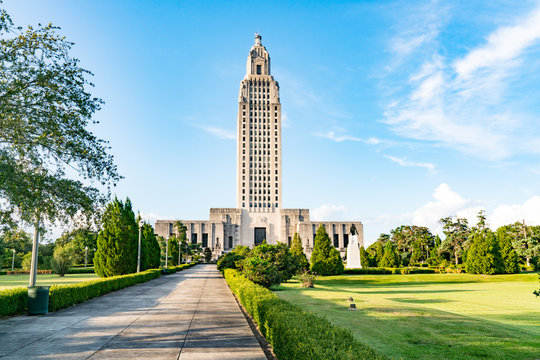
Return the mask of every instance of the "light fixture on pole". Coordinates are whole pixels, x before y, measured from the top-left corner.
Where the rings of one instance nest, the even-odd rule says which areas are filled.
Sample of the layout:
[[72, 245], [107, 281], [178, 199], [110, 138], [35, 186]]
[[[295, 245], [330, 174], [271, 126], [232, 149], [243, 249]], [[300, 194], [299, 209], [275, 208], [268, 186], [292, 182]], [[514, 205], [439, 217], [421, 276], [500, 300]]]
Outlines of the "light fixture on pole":
[[140, 271], [141, 250], [141, 242], [142, 232], [142, 228], [144, 224], [143, 220], [140, 220], [139, 223], [139, 232], [138, 245], [138, 249], [137, 268], [137, 273], [141, 272]]
[[12, 269], [10, 270], [14, 271], [14, 261], [16, 250], [14, 249], [12, 249], [12, 254], [13, 252], [12, 259]]
[[165, 270], [169, 269], [168, 268], [168, 245], [169, 235], [167, 235], [166, 240], [165, 246], [166, 248], [165, 265]]
[[88, 246], [85, 246], [85, 270], [87, 267], [87, 258]]
[[181, 236], [179, 236], [178, 243], [179, 247], [178, 264], [179, 265], [181, 265], [181, 254], [182, 252], [181, 245], [182, 247], [181, 243], [182, 244], [181, 240]]

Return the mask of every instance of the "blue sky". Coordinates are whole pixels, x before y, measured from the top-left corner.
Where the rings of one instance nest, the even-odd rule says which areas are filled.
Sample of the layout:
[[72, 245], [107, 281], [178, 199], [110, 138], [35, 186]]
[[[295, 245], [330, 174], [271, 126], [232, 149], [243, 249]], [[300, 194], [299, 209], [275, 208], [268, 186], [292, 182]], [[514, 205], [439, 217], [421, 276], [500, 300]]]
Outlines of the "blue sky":
[[288, 208], [310, 208], [313, 220], [362, 220], [367, 244], [373, 242], [379, 234], [401, 224], [425, 225], [440, 233], [439, 218], [456, 214], [472, 219], [479, 209], [485, 209], [493, 227], [523, 219], [540, 225], [540, 23], [540, 3], [531, 1], [471, 1], [245, 2], [26, 0], [4, 0], [4, 5], [17, 25], [53, 22], [70, 41], [76, 42], [72, 53], [94, 74], [95, 94], [107, 102], [96, 117], [100, 122], [92, 131], [110, 142], [120, 173], [125, 177], [115, 189], [119, 198], [128, 196], [150, 222], [158, 218], [208, 219], [209, 207], [235, 207], [235, 135], [238, 87], [245, 72], [245, 62], [256, 31], [262, 34], [262, 41], [272, 57], [272, 72], [281, 87], [283, 130], [283, 207]]

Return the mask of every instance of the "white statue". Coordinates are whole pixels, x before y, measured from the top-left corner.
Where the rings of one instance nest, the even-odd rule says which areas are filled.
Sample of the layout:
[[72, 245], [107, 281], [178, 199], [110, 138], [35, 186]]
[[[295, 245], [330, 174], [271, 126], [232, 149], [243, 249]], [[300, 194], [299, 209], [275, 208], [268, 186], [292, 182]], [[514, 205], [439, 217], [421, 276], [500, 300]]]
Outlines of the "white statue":
[[362, 268], [361, 264], [359, 247], [358, 238], [358, 232], [354, 224], [351, 227], [350, 231], [352, 238], [348, 245], [347, 250], [347, 262], [346, 269], [358, 268]]

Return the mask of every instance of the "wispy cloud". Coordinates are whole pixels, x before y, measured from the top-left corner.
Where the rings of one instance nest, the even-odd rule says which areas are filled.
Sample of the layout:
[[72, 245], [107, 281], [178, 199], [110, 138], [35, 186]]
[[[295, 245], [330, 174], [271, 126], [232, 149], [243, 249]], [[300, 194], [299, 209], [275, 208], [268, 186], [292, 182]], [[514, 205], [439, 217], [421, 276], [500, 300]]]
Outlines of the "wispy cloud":
[[482, 45], [468, 53], [464, 58], [457, 60], [454, 64], [455, 71], [462, 78], [467, 78], [475, 75], [475, 72], [489, 68], [500, 68], [520, 56], [523, 51], [540, 39], [540, 7], [533, 11], [526, 17], [513, 26], [505, 26], [499, 28], [488, 36], [486, 44]]
[[346, 134], [337, 134], [337, 133], [333, 131], [328, 131], [330, 132], [322, 133], [318, 133], [317, 136], [325, 138], [331, 140], [335, 142], [340, 142], [349, 141], [362, 142], [369, 145], [376, 145], [382, 142], [383, 141], [374, 137], [370, 137], [366, 139], [353, 136]]
[[419, 167], [427, 169], [427, 170], [432, 173], [436, 171], [435, 170], [436, 165], [432, 163], [414, 162], [388, 155], [385, 155], [385, 157], [394, 162], [402, 166], [409, 167]]
[[532, 145], [539, 143], [539, 137], [527, 127], [528, 117], [524, 116], [522, 106], [512, 104], [512, 96], [507, 96], [506, 92], [512, 84], [527, 76], [528, 70], [526, 66], [518, 67], [525, 61], [534, 59], [535, 54], [525, 54], [525, 50], [540, 41], [540, 6], [526, 16], [516, 20], [515, 25], [502, 27], [494, 30], [487, 38], [486, 43], [481, 44], [458, 59], [445, 58], [436, 51], [408, 79], [406, 86], [408, 90], [397, 98], [389, 99], [389, 104], [384, 112], [384, 121], [400, 136], [444, 146], [485, 159], [500, 160], [522, 153], [539, 153], [540, 149]]
[[224, 129], [218, 127], [210, 126], [201, 126], [200, 128], [206, 132], [213, 135], [218, 138], [222, 139], [231, 140], [236, 140], [236, 136], [234, 132]]

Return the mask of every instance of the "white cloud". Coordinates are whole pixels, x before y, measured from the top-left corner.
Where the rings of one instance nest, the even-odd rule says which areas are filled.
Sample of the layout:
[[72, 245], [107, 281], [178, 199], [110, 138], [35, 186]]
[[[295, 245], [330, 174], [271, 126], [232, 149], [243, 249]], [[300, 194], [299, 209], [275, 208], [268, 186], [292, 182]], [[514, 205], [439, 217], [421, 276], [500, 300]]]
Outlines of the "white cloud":
[[430, 163], [414, 162], [399, 158], [393, 156], [385, 155], [385, 157], [396, 163], [397, 163], [402, 166], [411, 167], [419, 167], [427, 169], [430, 173], [435, 171], [435, 164]]
[[154, 226], [156, 221], [159, 220], [167, 220], [170, 218], [157, 214], [149, 212], [151, 213], [149, 213], [141, 212], [139, 213], [143, 221], [144, 221], [153, 226]]
[[311, 217], [313, 221], [330, 220], [335, 220], [343, 217], [347, 212], [347, 208], [342, 205], [324, 204], [319, 207], [312, 210], [311, 213]]
[[540, 225], [540, 196], [533, 196], [522, 204], [504, 205], [497, 206], [492, 213], [489, 219], [492, 226], [494, 228], [519, 221], [525, 220], [528, 225]]
[[337, 133], [333, 131], [329, 131], [329, 132], [317, 134], [317, 136], [332, 140], [332, 141], [337, 142], [351, 141], [358, 142], [362, 142], [369, 145], [377, 145], [379, 144], [383, 141], [374, 137], [370, 137], [366, 139], [361, 138], [345, 134], [337, 134]]
[[236, 134], [228, 130], [212, 126], [202, 126], [201, 129], [221, 139], [232, 140], [236, 140]]
[[[512, 83], [527, 75], [528, 67], [517, 67], [521, 62], [517, 60], [525, 50], [540, 40], [540, 6], [524, 19], [519, 19], [515, 26], [497, 28], [488, 38], [488, 42], [473, 49], [460, 59], [454, 60], [444, 58], [435, 51], [428, 61], [424, 62], [416, 73], [408, 77], [406, 93], [397, 98], [389, 99], [389, 104], [384, 113], [384, 121], [399, 135], [410, 138], [448, 147], [481, 158], [491, 160], [500, 160], [521, 153], [540, 153], [540, 148], [532, 146], [540, 141], [538, 135], [529, 128], [535, 124], [527, 124], [533, 116], [524, 116], [523, 104], [513, 107], [511, 97], [507, 97], [506, 92]], [[534, 54], [528, 54], [529, 58], [534, 61]]]
[[522, 52], [536, 41], [540, 39], [540, 8], [536, 8], [531, 14], [514, 26], [510, 26], [502, 27], [490, 34], [485, 45], [479, 47], [468, 53], [464, 58], [459, 60], [454, 63], [455, 70], [460, 77], [466, 78], [474, 75], [476, 71], [490, 67], [501, 67], [506, 63], [520, 56]]

